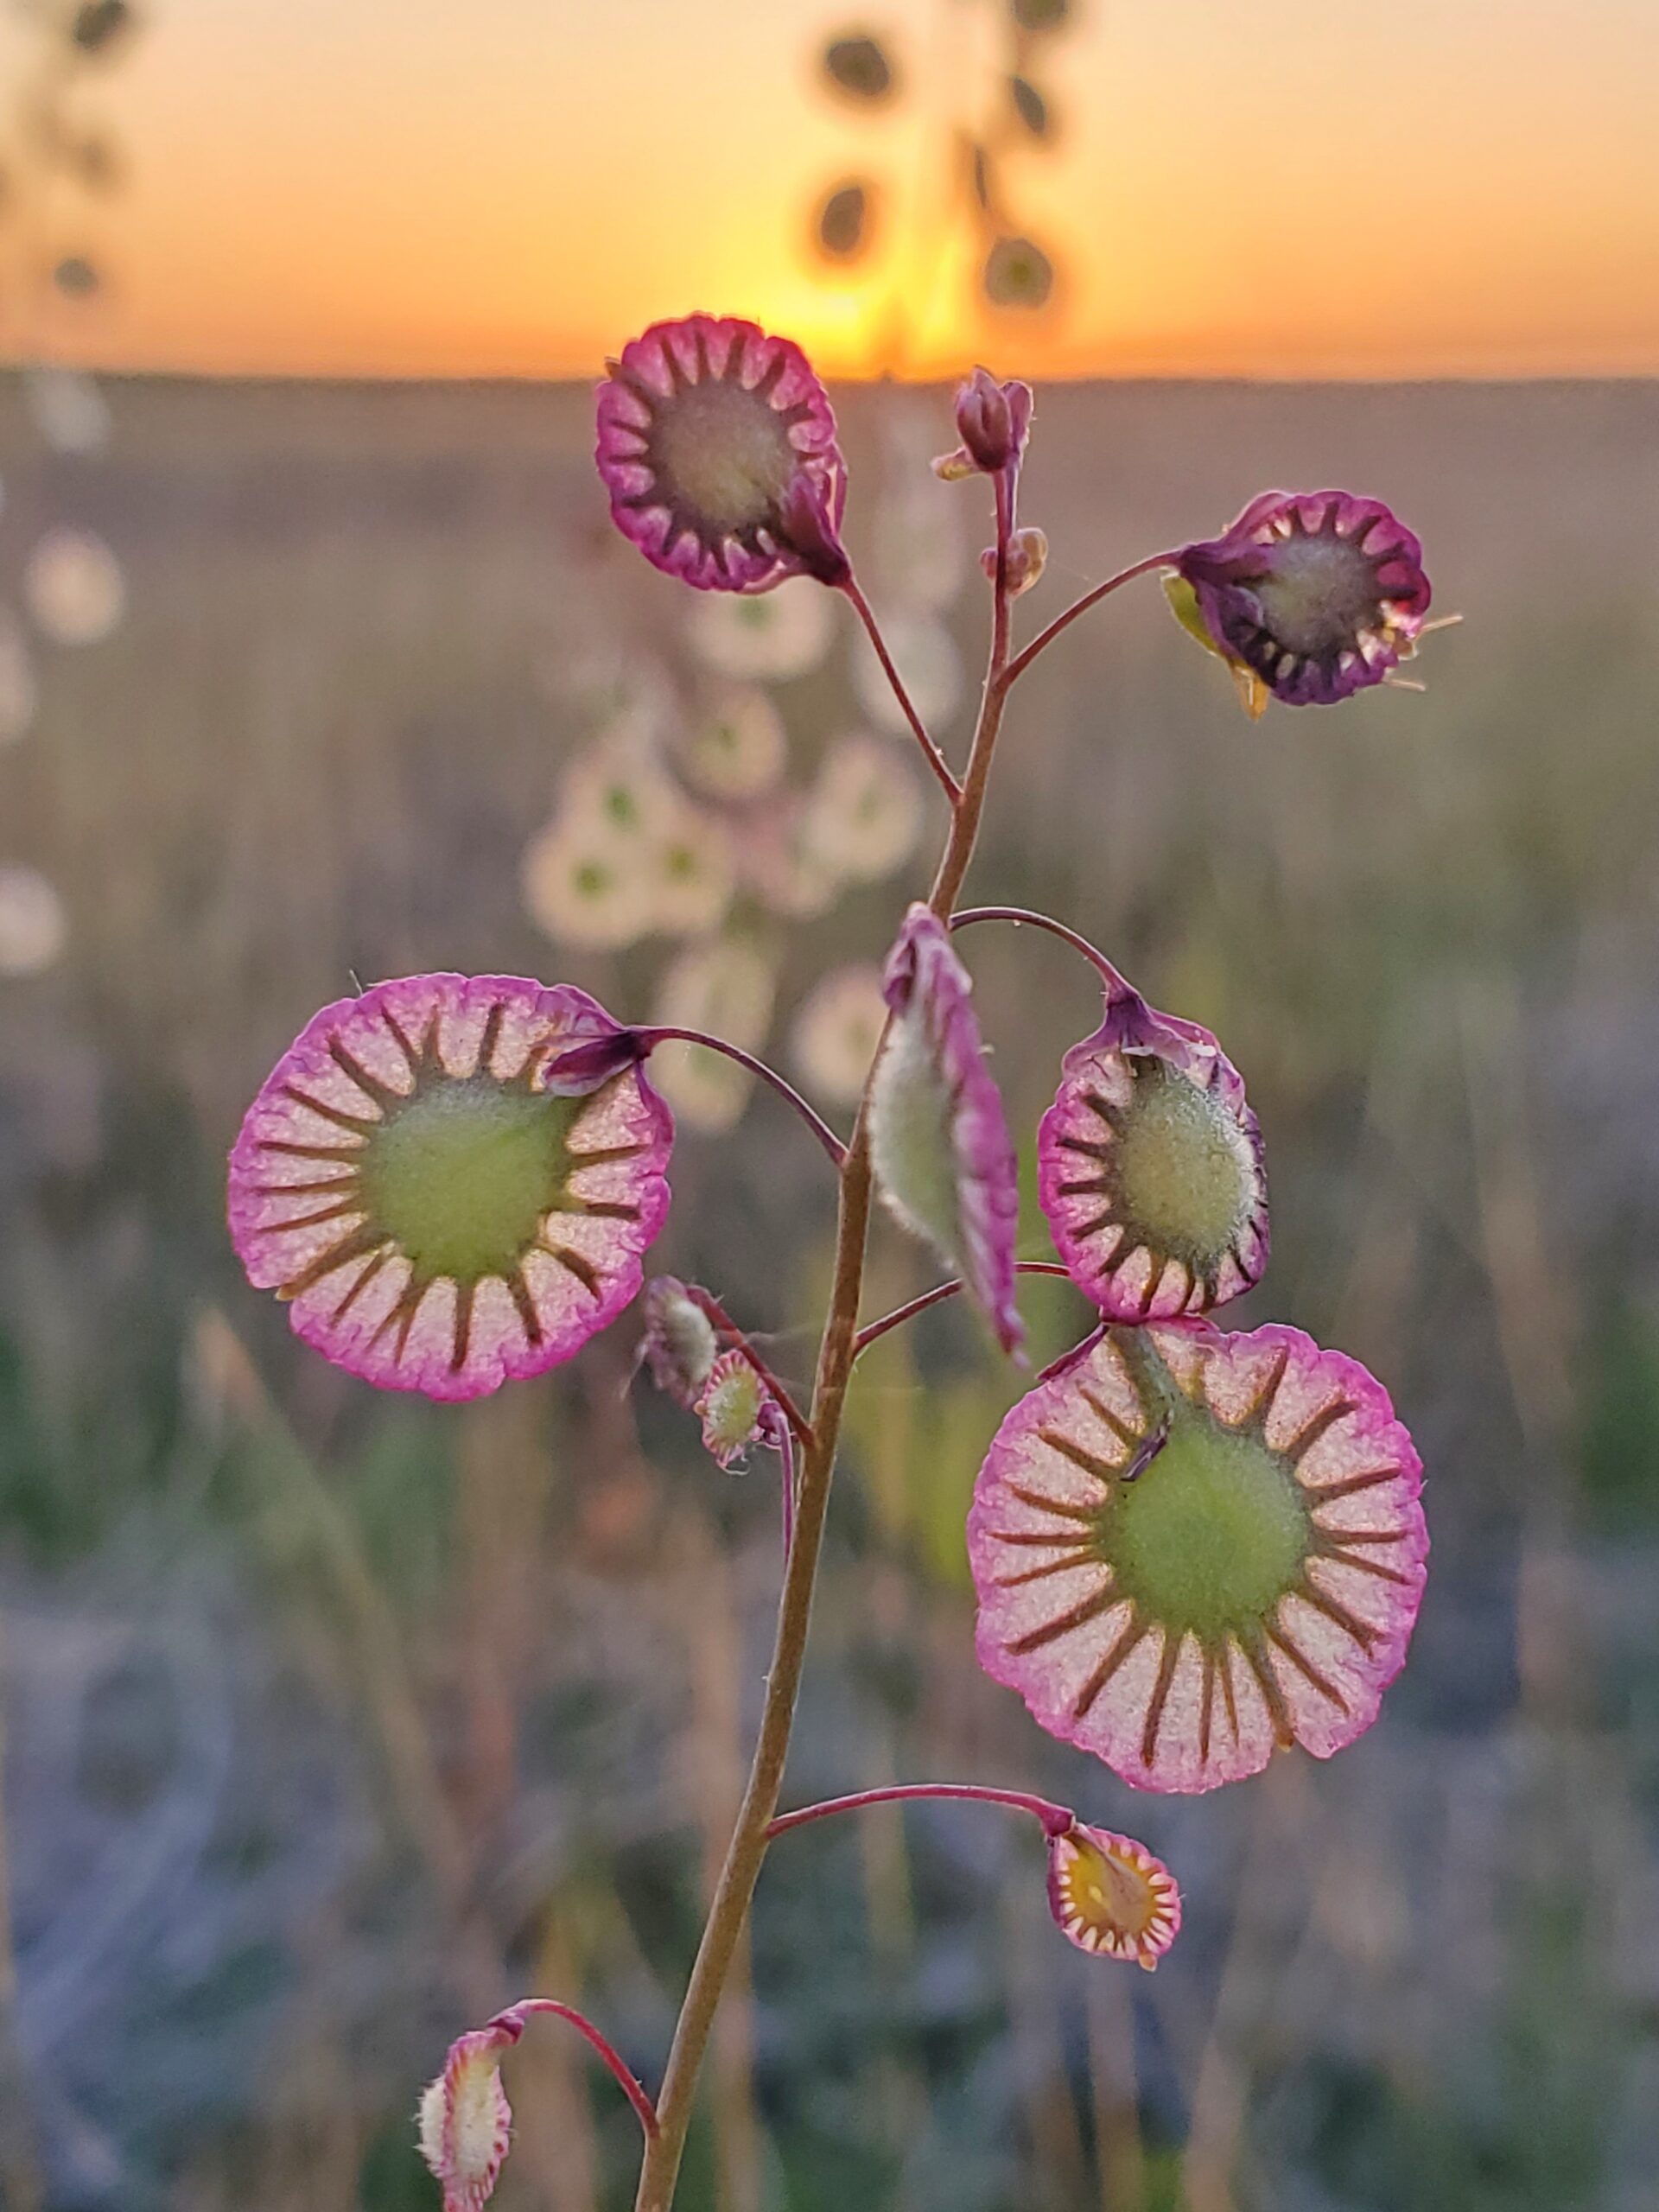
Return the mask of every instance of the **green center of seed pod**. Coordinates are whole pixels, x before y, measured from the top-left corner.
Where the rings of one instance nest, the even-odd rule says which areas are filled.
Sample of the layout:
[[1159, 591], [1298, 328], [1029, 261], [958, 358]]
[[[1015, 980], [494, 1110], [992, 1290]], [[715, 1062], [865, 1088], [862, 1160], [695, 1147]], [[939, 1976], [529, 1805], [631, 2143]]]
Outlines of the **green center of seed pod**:
[[718, 381], [694, 385], [662, 406], [653, 426], [654, 451], [668, 493], [700, 521], [716, 529], [737, 530], [760, 524], [776, 511], [797, 465], [785, 423], [769, 404], [737, 385]]
[[568, 1135], [584, 1102], [504, 1087], [489, 1075], [438, 1081], [397, 1107], [368, 1140], [359, 1170], [360, 1189], [369, 1217], [407, 1255], [417, 1278], [474, 1282], [492, 1275], [508, 1276], [535, 1243], [544, 1215], [559, 1201], [571, 1168]]
[[1135, 1480], [1119, 1488], [1103, 1525], [1101, 1546], [1125, 1595], [1134, 1599], [1144, 1617], [1160, 1622], [1173, 1635], [1192, 1630], [1213, 1649], [1229, 1632], [1243, 1632], [1260, 1622], [1300, 1578], [1309, 1541], [1306, 1509], [1290, 1470], [1255, 1431], [1232, 1432], [1173, 1389], [1166, 1399], [1170, 1426], [1164, 1446]]
[[1217, 1098], [1158, 1059], [1128, 1060], [1135, 1080], [1134, 1095], [1122, 1122], [1115, 1157], [1119, 1192], [1125, 1211], [1145, 1236], [1177, 1257], [1203, 1267], [1225, 1249], [1248, 1213], [1254, 1189], [1248, 1145], [1237, 1123]]

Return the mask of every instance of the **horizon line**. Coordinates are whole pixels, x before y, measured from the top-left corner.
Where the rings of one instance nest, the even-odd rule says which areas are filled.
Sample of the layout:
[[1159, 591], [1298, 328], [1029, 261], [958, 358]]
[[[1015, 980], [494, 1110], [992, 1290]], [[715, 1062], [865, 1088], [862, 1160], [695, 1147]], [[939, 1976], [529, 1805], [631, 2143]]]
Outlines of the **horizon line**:
[[[234, 385], [363, 388], [590, 387], [602, 380], [602, 370], [330, 368], [295, 368], [278, 365], [232, 367], [197, 365], [126, 365], [10, 353], [0, 356], [0, 376], [14, 378], [33, 370], [61, 369], [111, 383]], [[1503, 368], [1307, 372], [1234, 369], [1032, 371], [1023, 379], [1048, 387], [1101, 385], [1261, 386], [1264, 388], [1401, 386], [1644, 385], [1659, 382], [1659, 365], [1643, 368]], [[938, 389], [959, 382], [965, 372], [952, 369], [925, 373], [825, 372], [826, 385], [851, 388], [893, 385], [919, 390]]]

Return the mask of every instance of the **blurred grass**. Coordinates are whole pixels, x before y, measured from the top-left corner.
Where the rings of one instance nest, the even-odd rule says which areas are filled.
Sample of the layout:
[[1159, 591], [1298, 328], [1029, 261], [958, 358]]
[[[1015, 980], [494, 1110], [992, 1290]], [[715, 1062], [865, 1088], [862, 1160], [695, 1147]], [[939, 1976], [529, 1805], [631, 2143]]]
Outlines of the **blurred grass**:
[[[1659, 2169], [1659, 392], [1584, 387], [1072, 388], [1041, 394], [1025, 507], [1056, 548], [1042, 607], [1153, 546], [1216, 527], [1262, 485], [1349, 481], [1386, 496], [1424, 535], [1440, 607], [1468, 618], [1421, 655], [1428, 692], [1248, 724], [1148, 588], [1075, 632], [1020, 691], [976, 886], [1065, 913], [1164, 1002], [1217, 1027], [1247, 1075], [1271, 1148], [1276, 1255], [1247, 1318], [1289, 1317], [1377, 1367], [1425, 1447], [1436, 1556], [1413, 1663], [1364, 1745], [1198, 1803], [1141, 1800], [1046, 1740], [975, 1672], [960, 1527], [982, 1444], [1017, 1385], [949, 1308], [872, 1356], [856, 1395], [791, 1795], [957, 1772], [1030, 1783], [1147, 1836], [1188, 1889], [1188, 1929], [1154, 1982], [1111, 1983], [1052, 1936], [1023, 1840], [944, 1811], [793, 1840], [768, 1870], [755, 1922], [754, 2010], [735, 2022], [683, 2202], [740, 2212], [759, 2204], [1265, 2212], [1641, 2212]], [[378, 1398], [300, 1353], [225, 1248], [219, 1164], [245, 1101], [303, 1018], [349, 980], [438, 966], [568, 975], [626, 1011], [645, 988], [641, 956], [563, 957], [524, 918], [514, 872], [582, 728], [562, 674], [592, 647], [683, 653], [683, 602], [610, 536], [589, 468], [582, 392], [133, 385], [118, 389], [112, 456], [41, 461], [0, 392], [8, 549], [48, 511], [99, 529], [128, 569], [131, 617], [105, 645], [50, 664], [38, 728], [0, 760], [4, 851], [45, 868], [68, 901], [71, 950], [51, 976], [0, 986], [0, 1535], [20, 2042], [54, 2208], [398, 2211], [429, 2202], [404, 2115], [451, 2032], [531, 1980], [589, 2000], [649, 2078], [660, 2065], [722, 1805], [753, 1722], [778, 1567], [771, 1482], [720, 1477], [661, 1404], [627, 1399], [626, 1330], [561, 1376], [459, 1414]], [[804, 1375], [831, 1208], [796, 1135], [765, 1101], [720, 1145], [685, 1138], [663, 1264], [707, 1280]], [[626, 2202], [632, 2123], [575, 2053], [550, 2041], [513, 2061], [521, 2128], [503, 2205]], [[998, 1072], [1027, 1147], [1060, 1051], [1094, 1020], [1089, 977], [1056, 945], [986, 929], [969, 947]], [[791, 940], [783, 1007], [831, 960], [880, 956], [899, 903], [889, 887]], [[855, 716], [842, 653], [779, 697], [798, 728]], [[847, 395], [856, 534], [888, 395]], [[923, 1287], [925, 1263], [882, 1231], [870, 1310]], [[1030, 1294], [1039, 1359], [1083, 1324], [1064, 1286]], [[976, 662], [980, 608], [952, 618]]]

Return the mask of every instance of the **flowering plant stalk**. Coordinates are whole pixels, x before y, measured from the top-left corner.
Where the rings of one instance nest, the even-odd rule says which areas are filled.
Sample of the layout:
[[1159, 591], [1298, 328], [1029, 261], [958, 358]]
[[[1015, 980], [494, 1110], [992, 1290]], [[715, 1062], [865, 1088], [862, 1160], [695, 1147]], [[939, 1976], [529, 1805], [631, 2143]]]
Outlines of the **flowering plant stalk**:
[[[1429, 591], [1416, 541], [1380, 503], [1339, 492], [1262, 495], [1224, 535], [1135, 562], [1017, 645], [1014, 602], [1041, 578], [1046, 542], [1017, 517], [1033, 396], [978, 370], [957, 397], [958, 447], [935, 465], [944, 480], [989, 480], [990, 642], [975, 733], [958, 774], [909, 699], [840, 536], [847, 476], [828, 397], [798, 348], [745, 323], [700, 315], [648, 330], [614, 362], [599, 397], [599, 464], [619, 524], [652, 563], [699, 590], [754, 594], [800, 577], [844, 596], [871, 639], [949, 812], [930, 891], [904, 918], [885, 969], [886, 1027], [844, 1142], [779, 1074], [741, 1051], [735, 1057], [798, 1107], [839, 1186], [835, 1261], [810, 1395], [803, 1405], [712, 1291], [659, 1275], [645, 1290], [642, 1357], [723, 1466], [760, 1450], [778, 1462], [785, 1556], [772, 1654], [751, 1766], [654, 2101], [597, 2029], [557, 1999], [531, 1999], [458, 2039], [422, 2106], [422, 2142], [451, 2212], [479, 2212], [509, 2142], [498, 2060], [539, 2012], [577, 2025], [630, 2096], [643, 2126], [638, 2212], [671, 2204], [702, 2066], [767, 1849], [795, 1826], [893, 1800], [947, 1799], [1027, 1813], [1043, 1827], [1052, 1916], [1069, 1940], [1094, 1956], [1154, 1967], [1181, 1924], [1176, 1880], [1141, 1844], [1028, 1793], [960, 1783], [908, 1783], [779, 1814], [844, 1408], [860, 1352], [944, 1296], [967, 1294], [1004, 1352], [1020, 1357], [1019, 1274], [1065, 1274], [1100, 1313], [1098, 1327], [1036, 1380], [989, 1445], [965, 1535], [978, 1601], [977, 1658], [1052, 1734], [1090, 1751], [1132, 1788], [1197, 1792], [1246, 1777], [1295, 1745], [1326, 1758], [1364, 1732], [1404, 1657], [1425, 1578], [1420, 1461], [1381, 1387], [1356, 1363], [1282, 1325], [1224, 1332], [1209, 1317], [1261, 1276], [1269, 1249], [1262, 1140], [1237, 1070], [1199, 1024], [1152, 1007], [1104, 956], [1061, 920], [1006, 906], [960, 910], [1014, 684], [1073, 620], [1135, 576], [1160, 569], [1180, 622], [1228, 665], [1247, 705], [1330, 703], [1390, 678], [1424, 628]], [[650, 1080], [651, 1053], [670, 1037], [731, 1050], [700, 1031], [622, 1023], [580, 990], [517, 978], [429, 976], [380, 984], [315, 1016], [257, 1096], [232, 1157], [232, 1230], [252, 1280], [288, 1299], [301, 1337], [374, 1384], [466, 1399], [568, 1358], [633, 1300], [667, 1205], [674, 1122]], [[957, 940], [969, 923], [1037, 925], [1083, 954], [1104, 988], [1102, 1026], [1067, 1053], [1038, 1138], [1039, 1195], [1059, 1259], [1018, 1262], [1015, 1156]], [[875, 1321], [860, 1318], [876, 1198], [948, 1268], [950, 1279]]]

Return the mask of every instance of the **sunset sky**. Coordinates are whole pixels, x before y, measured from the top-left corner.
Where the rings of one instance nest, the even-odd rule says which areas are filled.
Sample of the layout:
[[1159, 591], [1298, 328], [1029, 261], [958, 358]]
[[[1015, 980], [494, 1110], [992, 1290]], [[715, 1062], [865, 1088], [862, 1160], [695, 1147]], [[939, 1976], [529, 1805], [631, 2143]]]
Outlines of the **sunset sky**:
[[[953, 118], [983, 111], [994, 85], [995, 0], [877, 0], [848, 10], [801, 0], [146, 0], [147, 33], [86, 100], [126, 141], [131, 184], [86, 231], [59, 216], [66, 251], [86, 234], [113, 280], [102, 304], [60, 309], [35, 340], [70, 356], [126, 365], [333, 373], [585, 374], [644, 321], [696, 307], [746, 313], [801, 336], [828, 371], [941, 372], [977, 357], [1047, 373], [1510, 374], [1659, 371], [1659, 0], [1452, 0], [1414, 12], [1347, 1], [1088, 0], [1037, 69], [1061, 121], [1056, 150], [1010, 166], [1007, 196], [1065, 272], [1059, 302], [1039, 320], [981, 320], [973, 307], [974, 240], [944, 206]], [[804, 248], [820, 189], [858, 174], [893, 179], [879, 251], [855, 276], [826, 275]], [[910, 97], [873, 116], [826, 100], [814, 64], [826, 34], [860, 26], [888, 34]]]

